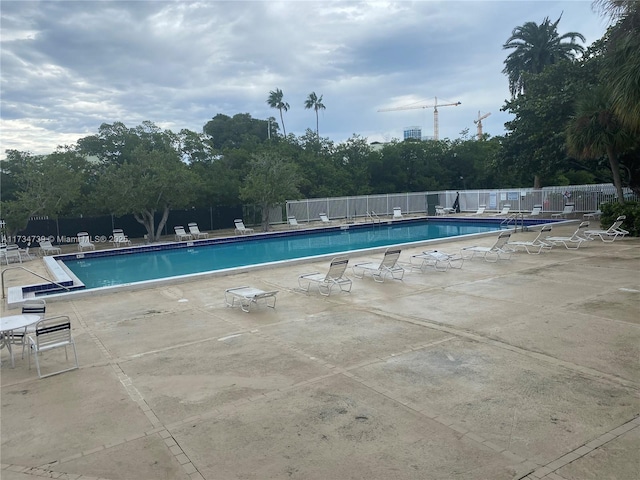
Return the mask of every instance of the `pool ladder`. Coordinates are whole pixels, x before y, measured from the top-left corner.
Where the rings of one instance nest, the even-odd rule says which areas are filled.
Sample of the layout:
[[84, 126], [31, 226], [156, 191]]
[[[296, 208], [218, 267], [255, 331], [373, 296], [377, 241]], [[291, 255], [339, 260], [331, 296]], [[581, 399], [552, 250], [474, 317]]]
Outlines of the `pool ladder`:
[[524, 214], [520, 212], [516, 212], [518, 213], [513, 213], [509, 215], [501, 222], [500, 227], [509, 227], [512, 223], [514, 227], [514, 233], [518, 231], [518, 221], [520, 220], [521, 231], [525, 231], [526, 228], [524, 224]]
[[375, 225], [376, 223], [379, 224], [381, 223], [381, 220], [377, 214], [373, 211], [369, 212], [366, 212], [366, 217]]

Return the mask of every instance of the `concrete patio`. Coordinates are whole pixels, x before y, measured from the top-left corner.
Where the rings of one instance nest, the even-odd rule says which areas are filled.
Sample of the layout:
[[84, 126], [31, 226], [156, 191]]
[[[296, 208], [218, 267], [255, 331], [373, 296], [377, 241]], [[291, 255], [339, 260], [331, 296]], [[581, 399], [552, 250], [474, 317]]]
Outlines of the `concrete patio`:
[[[40, 380], [17, 351], [15, 368], [11, 369], [4, 349], [1, 371], [1, 479], [26, 480], [34, 478], [134, 480], [331, 479], [465, 479], [632, 480], [640, 477], [640, 239], [632, 238], [605, 244], [596, 240], [573, 252], [560, 247], [539, 255], [515, 254], [511, 260], [489, 263], [477, 258], [466, 262], [460, 271], [407, 271], [403, 281], [354, 279], [351, 294], [337, 292], [328, 297], [296, 290], [298, 274], [327, 270], [329, 261], [297, 264], [140, 290], [48, 302], [47, 315], [70, 315], [81, 369]], [[248, 313], [224, 306], [224, 289], [242, 285], [278, 291], [276, 309], [258, 308]], [[47, 353], [42, 360], [43, 368], [55, 368], [65, 363], [63, 351]], [[453, 253], [473, 243], [468, 240], [439, 242], [437, 249]], [[33, 282], [18, 271], [6, 276], [9, 285]], [[576, 223], [554, 227], [554, 235], [572, 234]], [[400, 258], [405, 267], [420, 248], [404, 249]], [[380, 260], [380, 253], [351, 257], [351, 262]], [[491, 246], [495, 236], [476, 239], [473, 244]], [[28, 263], [29, 269], [41, 270], [40, 259]], [[535, 232], [516, 233], [518, 240], [533, 237]]]

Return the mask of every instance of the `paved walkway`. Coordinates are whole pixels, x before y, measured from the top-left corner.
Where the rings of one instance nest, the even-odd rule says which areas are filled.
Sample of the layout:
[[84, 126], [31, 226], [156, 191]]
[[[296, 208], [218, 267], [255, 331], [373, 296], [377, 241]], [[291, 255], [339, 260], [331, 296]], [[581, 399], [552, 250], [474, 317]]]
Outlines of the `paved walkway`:
[[[403, 281], [374, 282], [370, 277], [354, 280], [353, 292], [323, 296], [296, 290], [298, 274], [326, 270], [328, 261], [266, 269], [137, 291], [50, 302], [46, 313], [71, 315], [81, 369], [40, 380], [18, 353], [14, 370], [4, 360], [1, 369], [1, 479], [24, 480], [33, 478], [90, 479], [444, 479], [565, 479], [639, 479], [640, 394], [640, 239], [624, 239], [609, 245], [596, 241], [576, 251], [557, 248], [541, 255], [515, 254], [511, 260], [491, 264], [478, 259], [465, 262], [462, 270], [407, 272]], [[276, 309], [258, 308], [249, 313], [223, 305], [224, 288], [243, 285], [279, 291]], [[43, 357], [43, 366], [52, 368], [65, 363], [63, 352], [52, 352]], [[471, 242], [447, 241], [437, 247], [451, 253]], [[421, 249], [404, 249], [400, 259], [405, 265]], [[379, 253], [352, 258], [350, 262], [379, 260]], [[24, 280], [17, 271], [6, 279], [9, 286]], [[572, 233], [576, 225], [554, 228], [554, 234]], [[490, 246], [493, 236], [473, 242]], [[41, 268], [37, 259], [29, 267]]]

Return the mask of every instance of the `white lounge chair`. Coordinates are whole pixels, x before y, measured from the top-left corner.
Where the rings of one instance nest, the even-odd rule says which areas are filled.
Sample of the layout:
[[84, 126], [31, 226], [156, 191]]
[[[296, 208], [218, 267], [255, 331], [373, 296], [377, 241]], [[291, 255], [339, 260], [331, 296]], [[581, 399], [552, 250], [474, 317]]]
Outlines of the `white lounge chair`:
[[371, 274], [373, 278], [376, 282], [384, 282], [386, 276], [391, 275], [393, 279], [402, 280], [405, 271], [404, 268], [396, 264], [402, 250], [394, 248], [392, 249], [386, 249], [382, 262], [370, 262], [355, 264], [352, 268], [354, 276], [358, 278], [363, 278], [367, 272]]
[[115, 247], [118, 247], [122, 245], [131, 245], [131, 241], [128, 238], [124, 233], [122, 229], [114, 229], [113, 232], [112, 242]]
[[526, 216], [531, 217], [537, 217], [541, 216], [543, 207], [542, 205], [534, 205], [532, 211]]
[[446, 213], [445, 208], [440, 205], [436, 205], [435, 208], [435, 212], [437, 216], [442, 216], [446, 215]]
[[330, 224], [331, 222], [326, 213], [320, 213], [319, 216], [323, 224]]
[[401, 210], [401, 207], [394, 207], [393, 210], [393, 219], [402, 219], [403, 217]]
[[[36, 325], [34, 334], [28, 336], [31, 350], [34, 356], [39, 377], [43, 378], [79, 368], [75, 343], [71, 334], [71, 326], [69, 316], [57, 316], [40, 320]], [[42, 375], [40, 365], [39, 357], [42, 353], [50, 351], [57, 348], [64, 347], [66, 360], [68, 360], [67, 346], [72, 346], [75, 360], [74, 366]], [[30, 363], [31, 356], [29, 356], [29, 369]]]
[[225, 290], [225, 302], [227, 307], [234, 307], [237, 301], [244, 312], [250, 313], [251, 305], [258, 305], [258, 303], [262, 301], [268, 308], [275, 308], [277, 291], [265, 291], [248, 286], [241, 286], [228, 289]]
[[435, 250], [430, 251], [424, 251], [419, 254], [412, 255], [410, 259], [411, 269], [417, 268], [423, 271], [428, 267], [432, 267], [437, 271], [443, 272], [453, 268], [461, 269], [465, 259], [460, 255], [450, 254]]
[[42, 255], [46, 255], [61, 254], [61, 248], [52, 246], [51, 241], [47, 239], [47, 240], [42, 239], [44, 240], [39, 241], [39, 246], [40, 252]]
[[[477, 246], [463, 247], [461, 250], [461, 256], [465, 259], [471, 259], [478, 255], [482, 256], [485, 261], [490, 262], [496, 262], [501, 259], [509, 259], [512, 252], [506, 245], [509, 240], [511, 235], [511, 231], [504, 231], [499, 234], [497, 239], [494, 244], [490, 247]], [[465, 256], [465, 254], [470, 254], [470, 256]]]
[[88, 233], [86, 232], [80, 232], [77, 234], [78, 244], [78, 248], [81, 252], [85, 250], [86, 249], [91, 250], [95, 250], [95, 245], [90, 241], [90, 237]]
[[566, 203], [564, 207], [563, 211], [559, 213], [555, 213], [550, 216], [553, 218], [567, 218], [572, 215], [573, 215], [575, 207], [575, 203]]
[[583, 243], [587, 242], [593, 239], [585, 236], [583, 236], [589, 225], [589, 222], [582, 222], [571, 236], [567, 237], [550, 236], [543, 239], [544, 243], [550, 244], [554, 246], [561, 245], [568, 249], [578, 249]]
[[623, 237], [629, 233], [629, 232], [621, 228], [620, 228], [627, 216], [623, 215], [617, 217], [616, 221], [606, 230], [585, 230], [584, 235], [588, 238], [592, 239], [598, 236], [604, 243], [612, 243], [615, 239], [619, 237]]
[[510, 213], [511, 205], [509, 204], [504, 204], [502, 209], [498, 214], [497, 212], [496, 216], [500, 216], [507, 215]]
[[175, 237], [176, 241], [185, 241], [192, 240], [193, 236], [189, 233], [186, 232], [183, 226], [174, 226]]
[[303, 274], [298, 277], [299, 286], [302, 291], [308, 292], [312, 284], [317, 285], [320, 295], [329, 296], [333, 287], [338, 286], [342, 292], [350, 292], [352, 287], [352, 281], [345, 274], [348, 263], [348, 258], [342, 257], [336, 257], [331, 261], [328, 272], [325, 274], [318, 272]]
[[470, 215], [474, 216], [478, 215], [482, 215], [484, 214], [486, 209], [486, 205], [479, 205], [479, 206], [476, 212]]
[[198, 223], [192, 222], [188, 224], [189, 233], [193, 236], [193, 238], [199, 239], [202, 238], [208, 238], [209, 234], [206, 232], [201, 232], [197, 224]]
[[294, 216], [289, 216], [288, 219], [288, 223], [291, 228], [300, 228], [301, 226], [297, 221], [296, 217]]
[[242, 219], [236, 219], [235, 221], [234, 219], [235, 227], [235, 233], [237, 233], [241, 235], [250, 234], [254, 233], [254, 229], [245, 227], [245, 226]]
[[596, 211], [588, 213], [583, 214], [583, 219], [585, 220], [594, 219], [592, 220], [599, 219], [602, 214], [602, 210], [598, 209]]
[[515, 251], [519, 248], [523, 248], [528, 254], [540, 254], [543, 250], [547, 250], [551, 249], [553, 245], [544, 241], [542, 237], [548, 236], [548, 234], [552, 229], [552, 225], [544, 225], [533, 240], [529, 241], [510, 241], [505, 245]]

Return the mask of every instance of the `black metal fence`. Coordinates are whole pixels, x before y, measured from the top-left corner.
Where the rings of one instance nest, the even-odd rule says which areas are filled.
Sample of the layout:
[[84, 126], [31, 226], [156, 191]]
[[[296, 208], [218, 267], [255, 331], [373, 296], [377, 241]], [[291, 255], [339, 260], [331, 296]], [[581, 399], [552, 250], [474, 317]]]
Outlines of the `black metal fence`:
[[[147, 233], [143, 225], [136, 220], [132, 214], [119, 217], [110, 215], [95, 217], [80, 217], [52, 219], [43, 218], [31, 219], [25, 229], [21, 231], [8, 243], [16, 243], [23, 246], [30, 242], [35, 244], [35, 240], [42, 237], [52, 238], [54, 243], [60, 244], [75, 243], [78, 232], [88, 232], [92, 238], [101, 237], [110, 238], [114, 228], [122, 229], [129, 238], [143, 238]], [[196, 222], [201, 231], [209, 231], [233, 228], [234, 224], [234, 219], [243, 217], [243, 206], [227, 207], [196, 208], [170, 211], [168, 218], [161, 235], [173, 235], [174, 231], [173, 227], [181, 225], [186, 228], [188, 223]], [[161, 213], [157, 213], [155, 218], [156, 226], [161, 218]]]

